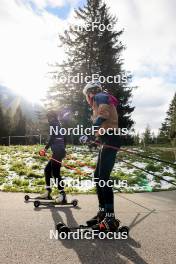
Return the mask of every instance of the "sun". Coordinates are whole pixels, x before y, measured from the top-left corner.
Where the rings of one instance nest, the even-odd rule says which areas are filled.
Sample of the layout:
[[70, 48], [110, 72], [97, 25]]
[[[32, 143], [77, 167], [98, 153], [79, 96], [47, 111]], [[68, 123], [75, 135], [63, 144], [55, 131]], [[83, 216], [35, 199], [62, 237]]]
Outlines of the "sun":
[[14, 71], [11, 75], [6, 86], [8, 87], [18, 95], [24, 98], [28, 101], [32, 103], [41, 103], [41, 99], [45, 98], [46, 94], [47, 91], [51, 84], [51, 82], [46, 76], [45, 72], [35, 68], [35, 66], [32, 68], [31, 66], [29, 70], [20, 69], [21, 73]]

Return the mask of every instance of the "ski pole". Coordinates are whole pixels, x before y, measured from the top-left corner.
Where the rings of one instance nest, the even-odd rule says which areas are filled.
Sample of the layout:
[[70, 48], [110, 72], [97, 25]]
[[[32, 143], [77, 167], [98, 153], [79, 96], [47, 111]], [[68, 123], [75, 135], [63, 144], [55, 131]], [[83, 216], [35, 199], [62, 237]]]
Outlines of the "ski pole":
[[[45, 153], [39, 152], [40, 157], [41, 156], [43, 156], [47, 157], [48, 160], [52, 160], [58, 163], [71, 170], [75, 170], [78, 174], [80, 174], [84, 176], [86, 176], [88, 175], [84, 173], [77, 169], [77, 168], [69, 166], [70, 165], [65, 164], [62, 162], [58, 160], [53, 158], [54, 157], [49, 156]], [[40, 154], [41, 153], [43, 154]]]
[[[162, 180], [175, 186], [176, 186], [176, 183], [175, 182], [164, 179], [163, 177], [155, 174], [149, 171], [144, 169], [132, 164], [132, 163], [125, 161], [122, 159], [119, 158], [117, 159], [131, 166], [141, 170], [142, 171], [143, 171], [150, 174], [151, 175], [158, 178], [162, 178], [160, 179]], [[121, 149], [110, 145], [98, 143], [99, 142], [92, 142], [98, 145], [102, 145], [101, 146], [117, 150], [119, 150]], [[126, 150], [126, 152], [127, 152], [131, 154], [134, 154], [131, 152]], [[121, 151], [123, 151], [122, 149]]]
[[143, 158], [146, 158], [157, 161], [171, 165], [175, 167], [176, 167], [176, 164], [173, 163], [169, 161], [159, 159], [154, 157], [148, 156], [146, 156], [134, 151], [130, 151], [126, 149], [122, 148], [120, 148], [113, 146], [105, 144], [102, 144], [95, 141], [91, 142], [94, 143], [97, 145], [99, 145], [109, 148], [119, 151], [123, 151], [127, 153], [132, 154], [139, 156]]

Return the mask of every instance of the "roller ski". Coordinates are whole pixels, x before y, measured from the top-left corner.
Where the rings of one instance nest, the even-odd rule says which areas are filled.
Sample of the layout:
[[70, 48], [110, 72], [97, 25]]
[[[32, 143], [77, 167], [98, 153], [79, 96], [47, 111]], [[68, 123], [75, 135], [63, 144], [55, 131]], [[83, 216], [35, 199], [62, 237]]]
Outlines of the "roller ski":
[[41, 196], [33, 197], [28, 196], [30, 195], [25, 195], [24, 198], [25, 202], [37, 200], [49, 200], [49, 201], [53, 200], [52, 195], [51, 197], [51, 192], [47, 190], [45, 193], [40, 195]]
[[[65, 225], [66, 224], [60, 222], [56, 225], [56, 229], [58, 232], [58, 234], [64, 234], [64, 237], [67, 238], [69, 237], [69, 234], [73, 234], [75, 232], [79, 232], [84, 234], [89, 233], [94, 233], [96, 239], [100, 233], [104, 233], [106, 235], [115, 233], [115, 234], [123, 236], [127, 239], [129, 234], [129, 228], [126, 226], [121, 226], [119, 220], [111, 217], [105, 217], [102, 221], [96, 224], [92, 225], [91, 226], [89, 221], [86, 222], [90, 225], [80, 225], [76, 227], [69, 227]], [[94, 218], [94, 223], [95, 223], [95, 219]], [[93, 221], [91, 222], [92, 224], [93, 222]]]
[[54, 199], [48, 199], [47, 195], [46, 198], [47, 199], [39, 199], [34, 201], [34, 207], [36, 207], [36, 208], [40, 206], [41, 205], [54, 205], [52, 206], [59, 205], [73, 205], [75, 208], [78, 204], [78, 200], [75, 199], [70, 202], [67, 202], [67, 200], [66, 195], [64, 191], [61, 191], [59, 195]]

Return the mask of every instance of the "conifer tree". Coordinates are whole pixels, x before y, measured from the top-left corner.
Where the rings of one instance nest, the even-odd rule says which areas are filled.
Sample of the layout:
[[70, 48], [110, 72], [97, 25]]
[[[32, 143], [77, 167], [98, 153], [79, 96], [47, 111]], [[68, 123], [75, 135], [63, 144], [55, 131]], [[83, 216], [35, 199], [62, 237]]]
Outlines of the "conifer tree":
[[152, 143], [152, 137], [151, 130], [149, 125], [148, 124], [143, 135], [143, 140], [146, 145]]
[[166, 142], [170, 142], [168, 141], [173, 140], [176, 138], [176, 92], [169, 106], [169, 108], [166, 114], [166, 117], [160, 129], [159, 136], [159, 140]]
[[[103, 88], [118, 98], [120, 103], [118, 108], [119, 116], [119, 126], [124, 127], [131, 128], [133, 124], [131, 117], [134, 107], [131, 107], [130, 102], [132, 88], [127, 87], [127, 83], [122, 80], [123, 76], [128, 80], [127, 74], [123, 68], [121, 53], [124, 49], [124, 46], [120, 40], [123, 30], [116, 31], [117, 18], [110, 14], [109, 8], [107, 6], [102, 0], [87, 0], [87, 4], [82, 8], [78, 8], [75, 12], [76, 21], [77, 25], [70, 25], [69, 29], [60, 37], [61, 45], [65, 48], [65, 52], [67, 56], [66, 60], [61, 65], [57, 65], [58, 68], [54, 77], [57, 81], [61, 76], [68, 80], [70, 76], [77, 76], [79, 73], [84, 78], [93, 74], [97, 74], [106, 78], [109, 76], [117, 76], [120, 78], [116, 82], [108, 83], [107, 82], [103, 83]], [[69, 81], [62, 83], [58, 81], [55, 87], [50, 88], [48, 95], [48, 99], [49, 105], [58, 108], [68, 107], [73, 114], [78, 113], [77, 122], [87, 126], [90, 124], [87, 121], [90, 116], [90, 109], [88, 108], [82, 93], [85, 82], [71, 83]], [[97, 26], [93, 31], [92, 26], [95, 21]], [[80, 28], [81, 24], [81, 30], [75, 30], [76, 28]], [[108, 25], [112, 26], [110, 31]]]
[[26, 132], [26, 121], [21, 109], [21, 107], [19, 106], [16, 111], [13, 118], [14, 122], [13, 135], [18, 136], [24, 136]]
[[3, 110], [1, 102], [0, 103], [0, 137], [5, 137], [5, 131], [6, 133], [5, 128], [5, 119]]
[[5, 113], [4, 115], [5, 121], [5, 126], [6, 136], [10, 136], [12, 131], [12, 109], [10, 108], [8, 108]]

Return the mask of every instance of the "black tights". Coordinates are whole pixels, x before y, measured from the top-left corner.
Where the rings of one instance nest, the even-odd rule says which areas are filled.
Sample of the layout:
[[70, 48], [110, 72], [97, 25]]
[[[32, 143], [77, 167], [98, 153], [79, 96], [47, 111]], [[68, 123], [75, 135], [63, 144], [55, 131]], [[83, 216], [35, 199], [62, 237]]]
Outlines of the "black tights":
[[[61, 179], [60, 171], [61, 167], [61, 163], [58, 163], [63, 161], [61, 160], [63, 159], [57, 159], [59, 162], [57, 162], [51, 159], [47, 164], [45, 168], [45, 180], [47, 187], [45, 188], [49, 191], [51, 191], [52, 181], [52, 176], [53, 176], [55, 180], [55, 184], [56, 183], [58, 188], [60, 191], [64, 189], [63, 185], [63, 181], [61, 184], [62, 177]], [[56, 157], [52, 157], [54, 158], [56, 159]]]
[[[96, 183], [96, 187], [98, 198], [99, 203], [99, 207], [104, 210], [108, 213], [114, 213], [114, 201], [113, 190], [112, 188], [113, 182], [109, 182], [111, 186], [110, 185], [109, 187], [107, 183], [110, 178], [110, 175], [112, 170], [115, 163], [116, 158], [117, 150], [116, 150], [102, 146], [99, 152], [98, 160], [94, 175], [94, 176]], [[118, 136], [112, 136], [106, 135], [101, 137], [102, 143], [102, 144], [114, 146], [118, 148], [119, 146], [119, 140]]]

